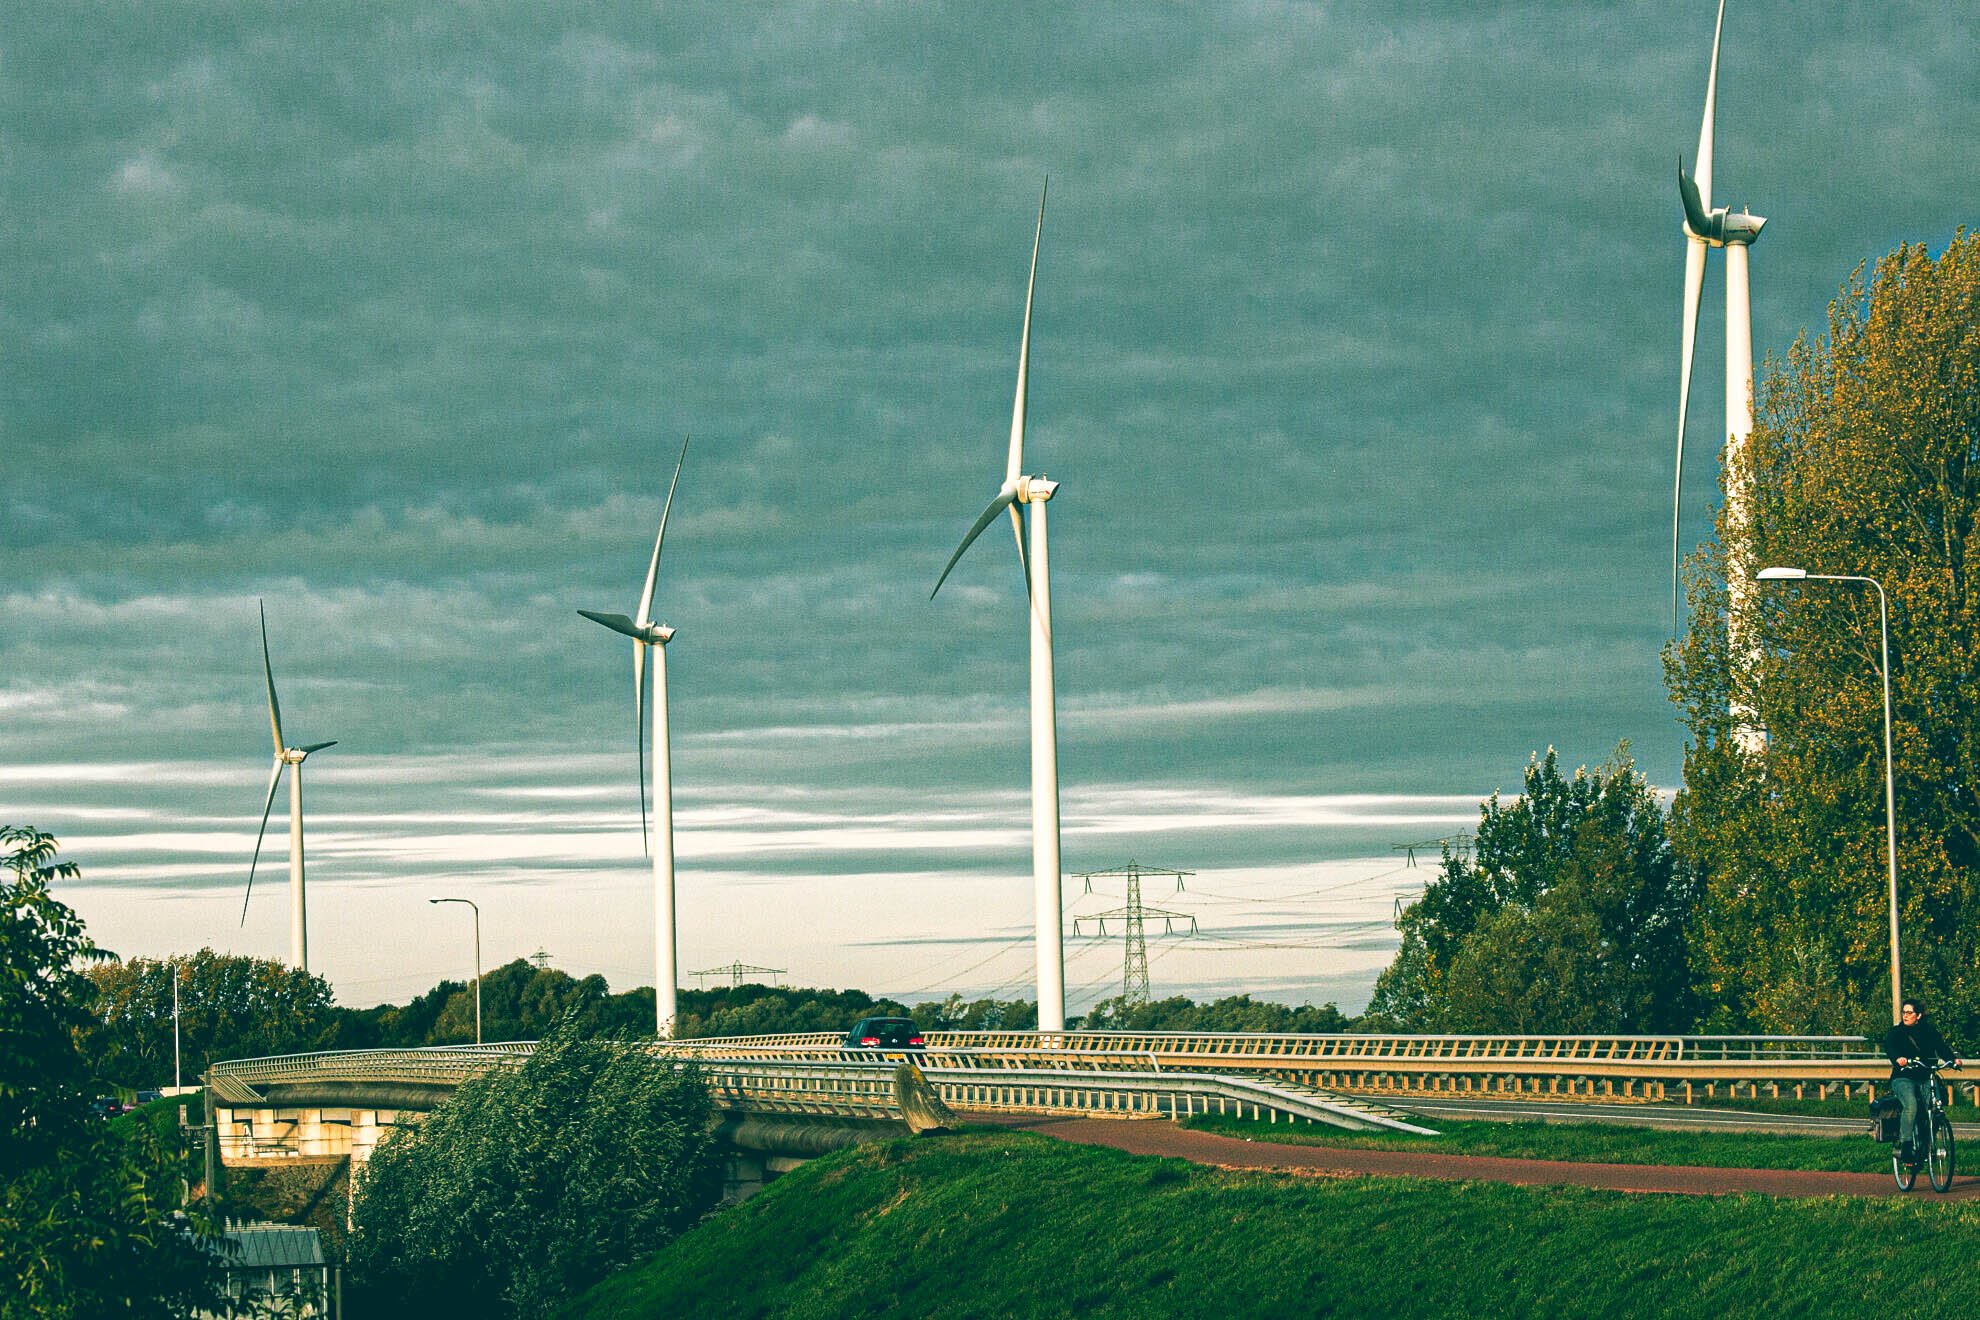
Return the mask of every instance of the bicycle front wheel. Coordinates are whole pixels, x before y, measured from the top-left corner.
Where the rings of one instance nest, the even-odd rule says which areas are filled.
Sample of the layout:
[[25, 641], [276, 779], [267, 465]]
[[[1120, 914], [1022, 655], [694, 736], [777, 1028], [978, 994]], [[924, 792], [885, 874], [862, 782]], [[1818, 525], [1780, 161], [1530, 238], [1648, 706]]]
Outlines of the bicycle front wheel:
[[1949, 1119], [1943, 1112], [1933, 1112], [1931, 1136], [1928, 1147], [1928, 1177], [1934, 1190], [1941, 1193], [1948, 1191], [1952, 1183], [1955, 1166], [1955, 1146], [1953, 1130]]

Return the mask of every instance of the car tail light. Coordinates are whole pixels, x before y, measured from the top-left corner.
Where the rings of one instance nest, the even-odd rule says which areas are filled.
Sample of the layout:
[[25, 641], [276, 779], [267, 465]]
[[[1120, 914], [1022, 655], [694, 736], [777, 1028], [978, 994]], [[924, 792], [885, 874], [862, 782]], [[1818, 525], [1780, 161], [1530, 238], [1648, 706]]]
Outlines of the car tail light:
[[907, 1043], [911, 1046], [924, 1046], [924, 1038], [918, 1034], [911, 1037]]
[[861, 1038], [860, 1043], [863, 1046], [876, 1046], [880, 1044], [878, 1036], [867, 1036]]

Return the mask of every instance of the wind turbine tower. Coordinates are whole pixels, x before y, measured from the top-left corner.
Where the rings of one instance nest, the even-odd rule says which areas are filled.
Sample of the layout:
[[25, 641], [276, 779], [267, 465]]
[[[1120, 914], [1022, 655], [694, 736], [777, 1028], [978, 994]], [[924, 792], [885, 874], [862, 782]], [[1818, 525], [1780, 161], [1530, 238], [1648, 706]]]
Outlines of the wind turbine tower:
[[[1746, 533], [1750, 517], [1750, 478], [1744, 450], [1753, 425], [1753, 365], [1748, 252], [1767, 221], [1744, 211], [1712, 206], [1714, 125], [1720, 41], [1723, 28], [1724, 0], [1720, 0], [1694, 173], [1687, 174], [1680, 161], [1678, 180], [1687, 249], [1686, 253], [1676, 471], [1673, 508], [1672, 586], [1673, 634], [1679, 630], [1679, 526], [1684, 436], [1703, 278], [1709, 248], [1724, 249], [1726, 260], [1726, 362], [1724, 466], [1731, 537], [1728, 545], [1729, 647], [1734, 656], [1745, 650], [1739, 624], [1749, 589], [1750, 568]], [[1765, 737], [1748, 709], [1735, 703], [1737, 738], [1748, 752], [1765, 751]]]
[[[653, 621], [650, 613], [666, 523], [688, 444], [685, 438], [663, 510], [635, 619], [624, 615], [578, 610], [581, 615], [633, 640], [633, 664], [635, 683], [635, 740], [639, 751], [642, 839], [652, 864], [654, 886], [656, 1035], [670, 1038], [677, 1016], [678, 982], [671, 775], [665, 659], [665, 646], [676, 630]], [[646, 690], [645, 669], [649, 649], [653, 660], [653, 803], [659, 818], [659, 848], [654, 848], [647, 820], [643, 706]]]
[[965, 551], [1000, 513], [1008, 514], [1027, 581], [1030, 646], [1030, 717], [1033, 860], [1037, 968], [1038, 1030], [1064, 1031], [1065, 999], [1060, 859], [1060, 821], [1046, 505], [1059, 486], [1053, 481], [1023, 473], [1023, 442], [1027, 403], [1028, 353], [1033, 295], [1047, 190], [1042, 188], [1028, 282], [1005, 478], [997, 494], [967, 532], [937, 581], [931, 600]]
[[335, 740], [292, 748], [285, 743], [269, 651], [264, 605], [260, 607], [264, 672], [274, 746], [273, 768], [244, 896], [241, 922], [244, 927], [252, 884], [273, 803], [285, 768], [293, 768], [290, 777], [290, 815], [291, 963], [300, 970], [308, 971], [304, 841], [302, 799], [302, 765], [309, 755], [337, 744]]

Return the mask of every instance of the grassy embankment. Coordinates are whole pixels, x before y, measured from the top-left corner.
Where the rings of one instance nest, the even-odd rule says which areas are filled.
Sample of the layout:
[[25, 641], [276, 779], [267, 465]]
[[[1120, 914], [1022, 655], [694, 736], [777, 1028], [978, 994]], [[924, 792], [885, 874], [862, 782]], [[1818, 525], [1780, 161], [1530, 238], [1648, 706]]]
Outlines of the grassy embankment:
[[629, 1320], [633, 1317], [1203, 1317], [1541, 1315], [1859, 1315], [1887, 1310], [1895, 1298], [1958, 1297], [1980, 1252], [1980, 1204], [1937, 1200], [1699, 1198], [1405, 1179], [1321, 1178], [1230, 1172], [1007, 1132], [972, 1132], [844, 1150], [793, 1172], [750, 1201], [710, 1219], [645, 1263], [599, 1285], [565, 1313], [570, 1320]]
[[1521, 1123], [1424, 1118], [1417, 1121], [1438, 1131], [1436, 1138], [1399, 1133], [1349, 1132], [1321, 1125], [1293, 1125], [1210, 1115], [1187, 1120], [1187, 1126], [1225, 1135], [1290, 1144], [1401, 1150], [1577, 1162], [1855, 1172], [1888, 1172], [1891, 1150], [1860, 1133], [1841, 1137], [1755, 1133], [1671, 1131], [1603, 1124]]

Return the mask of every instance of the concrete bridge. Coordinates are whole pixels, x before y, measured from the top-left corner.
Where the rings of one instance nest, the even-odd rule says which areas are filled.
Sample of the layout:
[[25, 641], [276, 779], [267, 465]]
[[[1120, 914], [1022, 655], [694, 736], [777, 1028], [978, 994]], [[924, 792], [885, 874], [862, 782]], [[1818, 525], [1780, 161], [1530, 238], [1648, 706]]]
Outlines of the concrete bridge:
[[[1854, 1037], [1279, 1035], [1236, 1033], [992, 1032], [931, 1034], [923, 1052], [847, 1050], [836, 1033], [640, 1043], [636, 1048], [698, 1064], [710, 1087], [732, 1162], [732, 1189], [739, 1194], [811, 1156], [855, 1142], [945, 1126], [975, 1111], [1177, 1118], [1203, 1112], [1240, 1113], [1267, 1120], [1422, 1133], [1430, 1131], [1383, 1102], [1470, 1095], [1693, 1102], [1723, 1096], [1873, 1094], [1889, 1070], [1873, 1043]], [[490, 1069], [515, 1066], [535, 1048], [527, 1043], [321, 1053], [219, 1063], [209, 1073], [220, 1159], [231, 1166], [362, 1160], [393, 1130], [441, 1104], [461, 1082]], [[1974, 1098], [1980, 1075], [1952, 1074], [1955, 1086]]]

